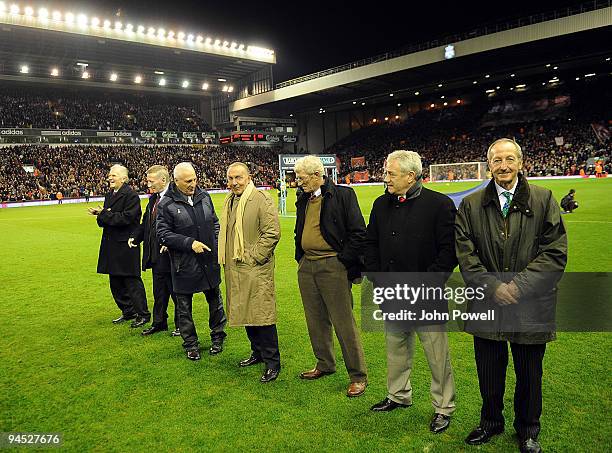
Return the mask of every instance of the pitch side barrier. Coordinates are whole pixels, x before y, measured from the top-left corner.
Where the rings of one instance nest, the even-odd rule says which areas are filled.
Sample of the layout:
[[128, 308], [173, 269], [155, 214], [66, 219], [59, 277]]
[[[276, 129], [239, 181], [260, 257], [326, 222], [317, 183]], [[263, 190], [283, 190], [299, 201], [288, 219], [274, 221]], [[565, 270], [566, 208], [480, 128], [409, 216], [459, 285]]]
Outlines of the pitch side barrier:
[[[0, 203], [0, 208], [14, 208], [38, 206], [56, 205], [59, 204], [57, 199], [53, 200], [34, 200], [18, 202], [12, 202]], [[63, 204], [87, 203], [85, 198], [64, 198], [61, 203]], [[90, 196], [89, 203], [104, 203], [104, 196], [96, 196], [91, 198]], [[217, 193], [228, 193], [229, 189], [206, 189], [208, 193], [212, 194]], [[270, 190], [274, 188], [270, 186], [257, 186], [257, 189], [264, 190]], [[150, 194], [139, 195], [139, 199], [146, 199], [150, 197]]]

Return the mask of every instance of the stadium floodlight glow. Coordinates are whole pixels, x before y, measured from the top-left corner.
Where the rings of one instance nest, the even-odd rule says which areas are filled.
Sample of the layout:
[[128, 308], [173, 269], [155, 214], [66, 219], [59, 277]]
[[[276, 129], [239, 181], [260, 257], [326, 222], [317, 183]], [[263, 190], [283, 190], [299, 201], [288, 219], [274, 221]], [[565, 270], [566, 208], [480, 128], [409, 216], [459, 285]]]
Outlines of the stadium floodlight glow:
[[45, 8], [40, 8], [38, 13], [38, 17], [41, 19], [45, 20], [48, 18], [49, 14], [48, 10]]
[[556, 77], [554, 78], [549, 80], [549, 83], [555, 83], [559, 81], [560, 80]]
[[11, 14], [15, 15], [19, 14], [20, 11], [18, 6], [14, 4], [12, 4], [9, 10]]
[[228, 48], [230, 44], [228, 41], [224, 41], [223, 43], [223, 47], [226, 48]]
[[520, 84], [515, 86], [517, 87], [515, 88], [525, 88], [526, 86], [526, 84]]
[[513, 73], [509, 76], [511, 77], [515, 77], [515, 74]]
[[118, 77], [117, 73], [111, 73], [110, 76], [110, 81], [114, 82], [117, 81]]
[[154, 73], [158, 75], [164, 75], [164, 72], [163, 71], [155, 70]]
[[160, 27], [157, 31], [157, 34], [159, 38], [164, 38], [165, 36], [165, 29], [161, 28]]
[[580, 80], [580, 77], [576, 77], [575, 79], [576, 81]]
[[189, 86], [189, 81], [185, 80], [182, 83], [182, 88], [188, 88]]
[[111, 25], [111, 24], [110, 20], [105, 20], [103, 24], [103, 27], [106, 29], [110, 29]]
[[392, 93], [390, 93], [389, 96], [392, 97], [395, 95]]
[[554, 66], [553, 69], [553, 70], [557, 70], [558, 68], [558, 66]]
[[444, 102], [443, 105], [446, 106], [448, 105], [448, 102]]
[[415, 94], [413, 95], [417, 96], [421, 93], [418, 91], [417, 91], [413, 93]]
[[211, 45], [213, 40], [211, 39], [213, 38], [207, 37], [205, 40], [205, 45], [211, 46], [209, 45]]
[[155, 33], [155, 28], [153, 27], [149, 27], [148, 30], [148, 34], [150, 35], [154, 35]]
[[220, 82], [225, 82], [228, 81], [224, 78], [218, 78], [217, 80]]
[[290, 113], [289, 117], [293, 117], [295, 115], [291, 114]]
[[495, 92], [495, 90], [493, 89], [489, 89], [485, 91], [485, 93], [490, 94]]
[[190, 43], [192, 43], [193, 42], [195, 38], [193, 34], [189, 34], [187, 37], [187, 41]]
[[196, 43], [201, 45], [204, 40], [204, 38], [200, 35], [198, 35], [196, 39]]
[[233, 49], [236, 49], [238, 45], [236, 42], [232, 42], [230, 46], [232, 50]]
[[384, 120], [387, 121], [389, 120], [389, 117], [384, 117]]
[[209, 84], [206, 82], [205, 81], [202, 85], [202, 90], [207, 90], [209, 88]]
[[477, 84], [479, 82], [475, 80], [474, 79], [473, 84]]
[[438, 87], [440, 88], [444, 85], [441, 83], [437, 85], [439, 86]]
[[362, 102], [361, 105], [364, 106], [367, 104], [364, 102]]
[[98, 27], [100, 23], [100, 21], [97, 17], [93, 17], [91, 20], [91, 25], [94, 27]]
[[395, 115], [395, 119], [399, 119], [400, 118], [399, 115]]
[[240, 44], [238, 48], [239, 51], [244, 51], [245, 47], [245, 45], [244, 44]]
[[612, 58], [608, 57], [604, 60], [606, 61], [610, 61], [611, 59]]
[[457, 99], [456, 103], [459, 104], [461, 104], [462, 100], [461, 102], [461, 99]]
[[165, 78], [161, 78], [158, 83], [160, 87], [161, 86], [165, 86], [166, 85], [166, 81]]
[[170, 39], [173, 39], [175, 35], [175, 32], [171, 30], [168, 33], [167, 37]]
[[401, 103], [399, 103], [398, 102], [397, 107], [401, 107]]
[[587, 77], [592, 77], [596, 75], [596, 73], [589, 73], [584, 75], [585, 79]]
[[145, 30], [145, 27], [143, 25], [139, 25], [137, 28], [137, 31], [139, 34], [143, 34]]
[[229, 91], [228, 90], [228, 86], [226, 85], [225, 85], [222, 87], [222, 91], [225, 92]]
[[377, 121], [376, 117], [375, 119], [374, 117], [372, 120], [373, 123], [376, 123]]
[[355, 105], [357, 104], [357, 101], [353, 101], [352, 104]]
[[551, 64], [546, 64], [545, 67], [547, 67], [547, 68], [551, 66]]
[[59, 72], [58, 68], [52, 68], [50, 74], [53, 77], [57, 77], [59, 76]]
[[443, 95], [442, 94], [441, 99], [444, 99], [446, 97]]
[[216, 39], [214, 43], [215, 46], [218, 47], [220, 46], [221, 42], [221, 40], [220, 39]]
[[115, 30], [120, 31], [122, 30], [123, 26], [122, 22], [118, 21], [116, 21], [114, 25]]
[[485, 78], [490, 78], [490, 76], [491, 75], [487, 74], [486, 73]]
[[185, 33], [181, 31], [180, 31], [177, 36], [179, 40], [184, 40], [185, 36]]
[[233, 86], [229, 86], [228, 88], [228, 92], [231, 92], [229, 93], [233, 92], [234, 88]]
[[136, 75], [134, 79], [134, 83], [139, 84], [142, 82], [142, 77], [140, 75]]
[[25, 16], [31, 17], [33, 14], [34, 13], [33, 8], [28, 6], [28, 7], [25, 8], [24, 11]]
[[52, 19], [55, 21], [61, 21], [61, 19], [62, 17], [60, 12], [58, 11], [54, 11], [52, 14]]
[[126, 32], [131, 33], [133, 30], [133, 25], [131, 23], [127, 23], [125, 28]]
[[64, 17], [65, 17], [65, 22], [69, 24], [72, 24], [74, 21], [74, 14], [70, 12], [66, 13]]
[[430, 108], [434, 108], [435, 106], [434, 102], [433, 104], [432, 102], [430, 105]]
[[6, 8], [5, 4], [3, 3], [5, 2], [0, 2], [0, 13], [5, 12]]
[[89, 79], [90, 76], [88, 71], [83, 71], [82, 76], [80, 76], [84, 79]]
[[28, 74], [29, 72], [29, 67], [26, 65], [22, 65], [20, 68], [20, 73], [24, 74]]
[[88, 19], [86, 15], [82, 14], [81, 14], [77, 17], [77, 21], [78, 25], [83, 27], [87, 25]]

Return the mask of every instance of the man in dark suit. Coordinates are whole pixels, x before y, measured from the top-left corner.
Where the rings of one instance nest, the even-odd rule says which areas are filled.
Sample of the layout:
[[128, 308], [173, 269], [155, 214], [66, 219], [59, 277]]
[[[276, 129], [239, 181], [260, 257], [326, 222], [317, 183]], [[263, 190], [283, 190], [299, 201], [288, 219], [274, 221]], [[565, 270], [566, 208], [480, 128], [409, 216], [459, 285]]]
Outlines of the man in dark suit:
[[103, 207], [88, 208], [88, 212], [97, 217], [97, 223], [103, 230], [99, 253], [97, 273], [109, 275], [110, 286], [113, 297], [122, 314], [119, 318], [115, 319], [113, 323], [117, 324], [134, 319], [130, 327], [136, 328], [145, 325], [150, 319], [144, 286], [140, 276], [140, 254], [138, 248], [129, 248], [128, 241], [134, 229], [138, 228], [141, 215], [140, 199], [135, 191], [127, 183], [129, 173], [123, 165], [112, 165], [107, 178], [111, 191], [106, 194]]
[[514, 395], [514, 427], [518, 436], [519, 448], [522, 453], [541, 453], [541, 448], [538, 441], [542, 408], [542, 388], [543, 360], [547, 343], [556, 339], [555, 324], [556, 286], [564, 271], [567, 261], [567, 236], [557, 203], [549, 189], [529, 184], [522, 173], [523, 156], [521, 148], [513, 139], [503, 138], [492, 143], [487, 152], [488, 164], [493, 177], [486, 188], [465, 197], [460, 205], [456, 219], [456, 252], [463, 278], [468, 286], [484, 288], [487, 305], [495, 309], [497, 316], [486, 324], [465, 324], [465, 330], [473, 334], [475, 358], [482, 403], [479, 424], [465, 439], [466, 444], [477, 445], [486, 443], [494, 436], [504, 432], [505, 422], [503, 413], [506, 373], [509, 360], [508, 343], [512, 354], [516, 379]]
[[[365, 263], [367, 271], [379, 273], [385, 272], [418, 273], [420, 279], [445, 280], [443, 276], [451, 273], [457, 263], [454, 247], [454, 234], [455, 206], [449, 197], [426, 188], [421, 184], [422, 165], [420, 156], [416, 152], [399, 150], [387, 156], [384, 180], [387, 186], [386, 192], [374, 201], [367, 230], [365, 253]], [[455, 409], [455, 388], [445, 323], [423, 322], [405, 325], [398, 329], [386, 323], [385, 336], [387, 355], [387, 386], [388, 396], [370, 409], [379, 412], [412, 405], [412, 386], [410, 380], [414, 355], [415, 337], [418, 336], [425, 353], [432, 376], [430, 390], [434, 413], [430, 425], [430, 431], [437, 434], [446, 430], [450, 423], [450, 418]], [[447, 304], [436, 301], [435, 311], [448, 312]]]
[[158, 205], [168, 189], [170, 180], [167, 168], [160, 165], [154, 165], [147, 170], [147, 185], [153, 193], [150, 198], [140, 225], [128, 241], [129, 247], [136, 248], [139, 243], [143, 242], [142, 270], [152, 269], [153, 275], [153, 287], [154, 301], [152, 326], [142, 332], [143, 337], [159, 332], [168, 330], [167, 315], [168, 304], [171, 296], [175, 306], [175, 314], [174, 319], [175, 329], [171, 336], [179, 336], [180, 332], [178, 328], [178, 311], [176, 307], [176, 298], [172, 288], [169, 257], [165, 246], [160, 246], [156, 231], [156, 222]]
[[227, 322], [219, 287], [221, 282], [220, 269], [217, 256], [219, 224], [210, 195], [204, 190], [197, 186], [197, 176], [191, 163], [184, 162], [177, 165], [173, 171], [175, 182], [170, 185], [168, 190], [158, 206], [157, 233], [161, 245], [169, 247], [172, 282], [179, 311], [179, 327], [188, 360], [197, 360], [201, 359], [198, 338], [192, 314], [192, 304], [193, 294], [203, 292], [209, 306], [209, 325], [212, 343], [208, 353], [214, 355], [223, 351], [223, 342], [226, 335], [224, 328]]

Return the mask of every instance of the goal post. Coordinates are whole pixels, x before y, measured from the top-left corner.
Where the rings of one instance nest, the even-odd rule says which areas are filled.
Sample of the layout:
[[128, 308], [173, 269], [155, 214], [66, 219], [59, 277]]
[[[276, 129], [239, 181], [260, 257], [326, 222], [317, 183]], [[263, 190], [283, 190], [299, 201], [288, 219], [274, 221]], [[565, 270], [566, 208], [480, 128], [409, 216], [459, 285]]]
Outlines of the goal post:
[[429, 178], [430, 182], [438, 182], [442, 181], [446, 182], [453, 181], [475, 181], [487, 179], [487, 171], [488, 169], [487, 162], [460, 162], [462, 163], [438, 164], [433, 164], [429, 166]]

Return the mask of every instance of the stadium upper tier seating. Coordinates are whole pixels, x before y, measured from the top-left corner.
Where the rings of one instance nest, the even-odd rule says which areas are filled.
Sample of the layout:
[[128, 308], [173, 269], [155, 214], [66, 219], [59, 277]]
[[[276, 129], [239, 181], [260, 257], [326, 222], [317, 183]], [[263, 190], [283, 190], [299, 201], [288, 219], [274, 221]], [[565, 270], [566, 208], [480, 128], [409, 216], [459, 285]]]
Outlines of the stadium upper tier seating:
[[29, 89], [8, 87], [0, 90], [0, 128], [41, 128], [119, 130], [159, 130], [182, 131], [210, 131], [210, 127], [199, 115], [195, 102], [185, 99], [167, 98], [161, 95], [152, 96], [148, 95], [117, 92], [87, 92], [53, 89], [46, 90], [38, 87]]

